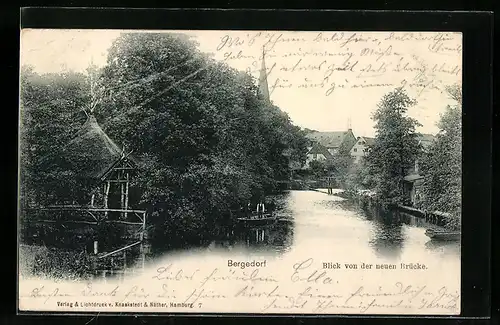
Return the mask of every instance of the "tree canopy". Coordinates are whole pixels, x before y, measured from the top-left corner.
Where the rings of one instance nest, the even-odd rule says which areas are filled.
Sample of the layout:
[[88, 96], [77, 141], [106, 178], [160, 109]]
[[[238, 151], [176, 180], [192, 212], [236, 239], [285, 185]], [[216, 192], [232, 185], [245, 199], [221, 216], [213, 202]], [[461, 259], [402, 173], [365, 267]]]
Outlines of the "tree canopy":
[[[72, 82], [67, 82], [69, 75], [40, 76], [30, 71], [24, 72], [22, 90], [24, 123], [38, 128], [24, 127], [25, 174], [33, 176], [36, 171], [42, 171], [39, 184], [29, 187], [38, 193], [41, 189], [40, 184], [52, 174], [54, 179], [70, 180], [74, 172], [56, 163], [60, 151], [86, 119], [81, 110], [90, 105], [97, 120], [109, 137], [132, 153], [138, 162], [140, 173], [136, 184], [142, 191], [141, 203], [149, 207], [161, 207], [160, 215], [154, 222], [164, 230], [196, 232], [207, 228], [233, 207], [278, 189], [280, 182], [289, 179], [290, 161], [305, 161], [306, 142], [303, 132], [289, 120], [288, 115], [272, 104], [258, 98], [255, 80], [247, 74], [230, 68], [224, 63], [216, 61], [198, 50], [196, 42], [183, 35], [160, 33], [127, 33], [121, 35], [113, 44], [109, 51], [106, 65], [99, 71], [92, 69], [96, 84], [92, 88], [99, 96], [97, 103], [90, 95], [89, 80], [83, 75], [71, 73]], [[69, 196], [77, 194], [81, 185], [72, 183], [68, 185], [71, 191], [64, 191]], [[52, 166], [37, 167], [48, 154], [51, 158]], [[38, 144], [38, 151], [26, 149]]]
[[79, 193], [80, 187], [74, 179], [73, 171], [68, 169], [61, 161], [62, 151], [86, 119], [83, 111], [89, 100], [88, 84], [84, 74], [69, 72], [58, 74], [50, 74], [40, 75], [34, 72], [31, 67], [23, 67], [21, 73], [21, 117], [20, 140], [21, 192], [22, 198], [20, 203], [44, 204], [50, 201], [62, 201], [77, 197]]
[[415, 128], [419, 125], [418, 121], [406, 115], [408, 108], [415, 105], [416, 101], [408, 96], [403, 88], [396, 88], [395, 90], [383, 96], [373, 116], [375, 122], [376, 136], [366, 159], [375, 183], [375, 190], [378, 196], [383, 202], [393, 204], [405, 203], [406, 199], [404, 192], [403, 182], [407, 172], [411, 168], [422, 149], [417, 139]]
[[455, 100], [457, 104], [447, 106], [438, 123], [440, 131], [437, 135], [436, 140], [429, 148], [428, 154], [424, 156], [422, 163], [422, 168], [424, 175], [424, 180], [422, 185], [423, 199], [421, 204], [423, 208], [433, 211], [435, 210], [449, 213], [454, 217], [449, 220], [449, 226], [453, 228], [459, 228], [461, 219], [462, 167], [462, 138], [461, 129], [462, 125], [461, 120], [462, 116], [461, 103], [462, 94], [460, 85], [454, 85], [447, 88], [451, 98]]

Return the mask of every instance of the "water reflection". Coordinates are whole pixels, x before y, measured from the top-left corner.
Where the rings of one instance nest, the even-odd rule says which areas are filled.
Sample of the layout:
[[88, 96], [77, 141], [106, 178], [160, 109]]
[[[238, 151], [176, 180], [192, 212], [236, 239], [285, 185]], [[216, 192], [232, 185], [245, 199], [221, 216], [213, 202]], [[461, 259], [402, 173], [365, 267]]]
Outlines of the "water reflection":
[[[433, 242], [423, 234], [424, 229], [431, 225], [424, 220], [402, 212], [386, 210], [374, 205], [343, 199], [338, 197], [315, 192], [299, 191], [292, 192], [272, 197], [276, 205], [276, 213], [281, 220], [288, 220], [271, 225], [254, 227], [238, 225], [222, 227], [217, 238], [213, 238], [204, 244], [200, 243], [199, 248], [203, 247], [210, 251], [230, 251], [237, 250], [239, 254], [265, 253], [277, 256], [287, 253], [292, 253], [300, 247], [314, 247], [319, 244], [325, 247], [342, 246], [353, 251], [362, 250], [369, 248], [376, 257], [388, 261], [395, 261], [403, 258], [404, 252], [407, 247], [411, 250], [426, 250], [438, 256], [449, 253], [453, 256], [459, 256], [460, 246], [456, 243], [445, 243]], [[168, 250], [159, 250], [157, 257], [173, 252]], [[421, 231], [414, 231], [410, 229], [421, 229]]]
[[117, 277], [122, 279], [128, 274], [136, 274], [147, 267], [149, 261], [157, 261], [165, 257], [187, 251], [191, 254], [217, 254], [222, 251], [231, 251], [241, 255], [264, 254], [276, 257], [286, 254], [301, 256], [306, 253], [314, 252], [316, 248], [321, 249], [322, 254], [329, 254], [336, 259], [344, 251], [350, 251], [348, 255], [368, 257], [372, 255], [382, 260], [389, 261], [401, 260], [417, 255], [429, 260], [445, 259], [459, 265], [460, 245], [456, 242], [434, 242], [425, 236], [424, 230], [431, 225], [422, 219], [400, 212], [388, 211], [372, 205], [343, 199], [339, 197], [316, 192], [302, 191], [294, 191], [272, 197], [276, 207], [276, 214], [281, 221], [271, 225], [253, 227], [242, 225], [220, 225], [215, 234], [202, 236], [188, 242], [168, 237], [168, 246], [153, 243], [129, 250], [106, 260], [106, 264], [98, 267], [95, 277]]
[[[386, 258], [392, 260], [401, 259], [405, 246], [410, 245], [414, 250], [418, 244], [434, 254], [453, 256], [460, 257], [460, 242], [433, 241], [422, 233], [427, 228], [434, 227], [434, 225], [422, 218], [416, 217], [407, 213], [403, 212], [384, 209], [365, 201], [359, 201], [343, 200], [336, 203], [343, 209], [357, 211], [357, 217], [371, 222], [370, 236], [368, 243], [378, 257]], [[419, 233], [410, 229], [422, 229]]]
[[245, 243], [248, 248], [262, 248], [280, 253], [286, 252], [293, 243], [293, 228], [291, 223], [285, 222], [281, 222], [271, 226], [264, 227], [240, 228], [237, 234], [239, 243]]
[[425, 243], [425, 248], [430, 251], [434, 252], [432, 253], [437, 253], [445, 255], [456, 256], [460, 257], [461, 247], [462, 246], [458, 245], [457, 246], [457, 242], [449, 241], [436, 241], [430, 240]]
[[370, 246], [374, 249], [377, 255], [383, 257], [392, 259], [396, 259], [400, 258], [401, 254], [404, 244], [406, 238], [402, 231], [401, 225], [393, 224], [385, 224], [376, 222], [371, 233], [371, 237], [369, 241]]
[[230, 251], [238, 247], [243, 247], [248, 250], [259, 251], [265, 251], [271, 253], [276, 253], [281, 254], [289, 250], [289, 249], [293, 244], [293, 223], [283, 221], [272, 225], [251, 227], [241, 226], [237, 226], [230, 232], [228, 234], [226, 238], [214, 240], [209, 244], [208, 249], [211, 250], [225, 250]]

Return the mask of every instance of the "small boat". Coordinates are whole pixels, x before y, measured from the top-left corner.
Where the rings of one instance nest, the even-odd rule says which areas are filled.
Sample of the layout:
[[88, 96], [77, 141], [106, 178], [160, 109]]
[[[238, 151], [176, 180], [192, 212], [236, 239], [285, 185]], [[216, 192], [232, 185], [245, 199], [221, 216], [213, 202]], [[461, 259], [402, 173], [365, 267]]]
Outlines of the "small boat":
[[259, 217], [257, 213], [253, 213], [249, 216], [245, 217], [241, 217], [237, 219], [240, 223], [243, 223], [247, 225], [263, 225], [274, 224], [278, 219], [274, 215], [269, 213]]
[[460, 240], [461, 236], [461, 231], [440, 230], [434, 229], [428, 229], [425, 231], [425, 235], [434, 240], [449, 241], [453, 241]]

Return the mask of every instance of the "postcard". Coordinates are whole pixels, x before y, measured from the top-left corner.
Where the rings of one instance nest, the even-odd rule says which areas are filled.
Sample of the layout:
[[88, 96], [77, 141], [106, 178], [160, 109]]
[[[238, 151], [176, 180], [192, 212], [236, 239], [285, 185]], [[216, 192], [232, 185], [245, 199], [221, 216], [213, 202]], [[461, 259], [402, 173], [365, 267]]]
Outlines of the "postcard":
[[20, 57], [19, 216], [18, 287], [19, 311], [202, 314], [219, 313], [329, 315], [459, 315], [461, 308], [461, 186], [462, 34], [451, 32], [282, 31], [223, 30], [108, 30], [22, 29]]

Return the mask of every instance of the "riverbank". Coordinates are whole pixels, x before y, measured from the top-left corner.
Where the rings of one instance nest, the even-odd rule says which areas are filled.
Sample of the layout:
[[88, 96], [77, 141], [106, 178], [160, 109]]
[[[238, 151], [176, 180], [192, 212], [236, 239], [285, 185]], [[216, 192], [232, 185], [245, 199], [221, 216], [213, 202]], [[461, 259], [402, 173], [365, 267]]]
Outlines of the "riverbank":
[[[400, 211], [422, 219], [432, 224], [437, 228], [456, 231], [460, 228], [453, 225], [458, 224], [451, 215], [447, 213], [439, 211], [427, 211], [423, 209], [397, 204], [399, 205], [387, 205], [387, 208], [394, 211]], [[340, 189], [333, 189], [333, 195], [352, 200], [363, 205], [382, 205], [376, 198], [376, 193], [372, 190], [362, 190], [352, 191]], [[328, 194], [328, 189], [316, 188], [310, 190], [326, 194]]]
[[[329, 194], [327, 188], [313, 188], [309, 189], [312, 191], [321, 192], [319, 193]], [[339, 189], [332, 189], [332, 195], [341, 196], [344, 191], [345, 190]]]
[[19, 247], [19, 274], [23, 277], [40, 277], [64, 279], [68, 280], [83, 279], [90, 279], [100, 270], [119, 270], [130, 264], [129, 266], [133, 266], [133, 262], [141, 252], [137, 249], [129, 249], [126, 253], [118, 254], [99, 260], [97, 255], [91, 254], [84, 250], [66, 249], [55, 247], [49, 247], [41, 245], [29, 245], [21, 244]]
[[83, 251], [70, 250], [66, 250], [38, 245], [19, 245], [19, 274], [23, 277], [41, 277], [65, 279], [69, 280], [83, 278], [88, 278], [92, 271], [93, 260], [92, 256]]

